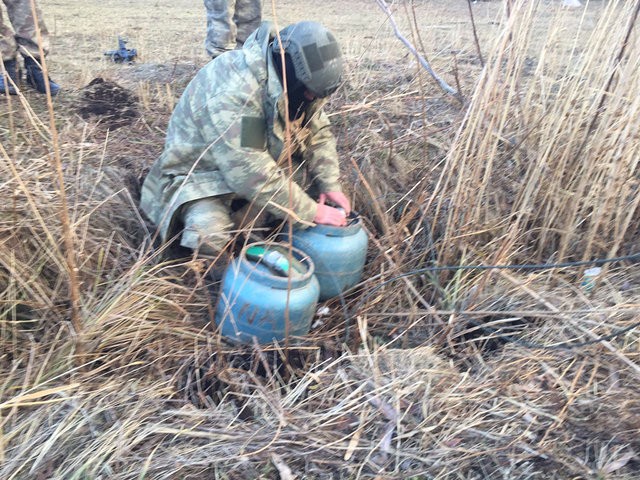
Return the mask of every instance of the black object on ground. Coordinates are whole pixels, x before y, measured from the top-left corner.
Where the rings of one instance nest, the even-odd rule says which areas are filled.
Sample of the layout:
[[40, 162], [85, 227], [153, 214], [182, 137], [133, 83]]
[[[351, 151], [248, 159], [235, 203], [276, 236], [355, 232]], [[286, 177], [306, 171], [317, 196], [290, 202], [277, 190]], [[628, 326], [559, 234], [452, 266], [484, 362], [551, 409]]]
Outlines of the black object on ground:
[[126, 48], [126, 41], [118, 36], [118, 49], [104, 52], [104, 55], [109, 58], [113, 61], [117, 63], [128, 63], [133, 62], [137, 55], [137, 51], [135, 48], [131, 49]]

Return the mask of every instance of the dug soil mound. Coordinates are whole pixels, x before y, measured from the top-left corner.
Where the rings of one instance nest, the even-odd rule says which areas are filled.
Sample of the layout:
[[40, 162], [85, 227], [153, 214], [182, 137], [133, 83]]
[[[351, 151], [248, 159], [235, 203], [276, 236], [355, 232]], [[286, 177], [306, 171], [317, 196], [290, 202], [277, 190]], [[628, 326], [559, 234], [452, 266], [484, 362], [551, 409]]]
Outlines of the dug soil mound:
[[138, 97], [130, 91], [113, 82], [100, 78], [95, 78], [85, 87], [82, 90], [79, 102], [78, 113], [85, 119], [96, 118], [111, 128], [116, 128], [130, 124], [139, 114], [137, 105], [138, 101]]

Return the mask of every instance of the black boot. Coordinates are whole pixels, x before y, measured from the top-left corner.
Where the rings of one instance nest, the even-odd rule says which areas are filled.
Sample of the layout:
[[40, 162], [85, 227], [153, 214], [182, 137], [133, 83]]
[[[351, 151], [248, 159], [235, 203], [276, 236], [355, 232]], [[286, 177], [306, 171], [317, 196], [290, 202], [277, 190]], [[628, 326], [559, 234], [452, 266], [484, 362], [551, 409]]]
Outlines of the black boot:
[[[16, 95], [16, 90], [11, 81], [3, 75], [0, 69], [0, 95], [8, 94], [12, 95]], [[4, 61], [4, 70], [6, 71], [6, 75], [14, 81], [12, 82], [17, 84], [18, 79], [17, 68], [17, 63], [15, 59]]]
[[27, 84], [36, 89], [40, 93], [46, 93], [46, 83], [48, 82], [50, 90], [52, 96], [54, 96], [60, 91], [60, 86], [49, 78], [45, 78], [44, 74], [39, 64], [33, 59], [29, 57], [25, 57], [25, 62], [26, 78]]

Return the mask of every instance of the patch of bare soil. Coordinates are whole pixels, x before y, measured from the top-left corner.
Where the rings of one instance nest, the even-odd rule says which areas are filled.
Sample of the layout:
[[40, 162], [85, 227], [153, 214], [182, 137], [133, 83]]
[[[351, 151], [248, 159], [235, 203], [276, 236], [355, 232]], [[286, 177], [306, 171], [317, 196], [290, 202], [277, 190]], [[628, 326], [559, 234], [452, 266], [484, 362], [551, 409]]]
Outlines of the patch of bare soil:
[[171, 63], [167, 64], [145, 63], [135, 63], [126, 66], [118, 71], [115, 76], [118, 81], [124, 85], [136, 85], [140, 83], [181, 85], [189, 82], [202, 66], [191, 63]]
[[116, 128], [130, 124], [139, 114], [137, 105], [138, 101], [138, 97], [129, 90], [113, 82], [100, 78], [94, 78], [87, 86], [82, 89], [79, 103], [78, 112], [82, 118], [87, 119], [98, 117], [98, 119], [112, 128]]

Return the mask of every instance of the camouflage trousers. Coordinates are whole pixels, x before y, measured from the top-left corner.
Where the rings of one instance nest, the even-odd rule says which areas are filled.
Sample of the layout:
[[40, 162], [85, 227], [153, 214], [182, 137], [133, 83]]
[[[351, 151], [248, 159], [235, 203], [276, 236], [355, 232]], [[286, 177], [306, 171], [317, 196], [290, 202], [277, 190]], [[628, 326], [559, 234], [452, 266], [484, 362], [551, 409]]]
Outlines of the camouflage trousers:
[[207, 35], [205, 43], [206, 49], [209, 55], [214, 58], [224, 52], [240, 47], [251, 33], [259, 27], [262, 19], [262, 0], [204, 0], [207, 13]]
[[180, 245], [194, 250], [198, 250], [200, 254], [207, 256], [214, 256], [221, 252], [232, 239], [231, 230], [234, 225], [231, 215], [231, 202], [227, 195], [218, 197], [209, 197], [189, 202], [181, 207], [180, 215], [184, 228], [181, 238]]
[[[36, 28], [36, 18], [32, 15], [31, 0], [1, 0], [6, 8], [7, 13], [11, 26], [5, 23], [2, 16], [2, 11], [0, 7], [0, 54], [3, 61], [15, 58], [18, 51], [24, 56], [32, 56], [36, 58], [40, 58]], [[36, 4], [36, 16], [41, 35], [42, 44], [45, 55], [48, 51], [49, 46], [48, 31], [44, 23], [41, 11]]]
[[[226, 249], [230, 241], [232, 241], [236, 233], [262, 228], [277, 219], [264, 209], [247, 202], [241, 208], [234, 210], [231, 205], [236, 197], [233, 193], [212, 197], [204, 198], [186, 203], [181, 207], [179, 216], [184, 229], [180, 241], [181, 246], [196, 250], [203, 256], [217, 256]], [[317, 200], [319, 193], [318, 189], [311, 182], [306, 169], [298, 168], [293, 175], [293, 181], [302, 187], [313, 198]]]
[[233, 194], [217, 197], [211, 197], [193, 201], [186, 204], [181, 208], [180, 218], [184, 226], [183, 232], [180, 241], [181, 246], [198, 251], [199, 256], [206, 257], [217, 257], [222, 252], [230, 253], [228, 247], [236, 234], [242, 231], [247, 232], [264, 227], [275, 219], [274, 217], [264, 210], [248, 202], [236, 210], [232, 208]]

